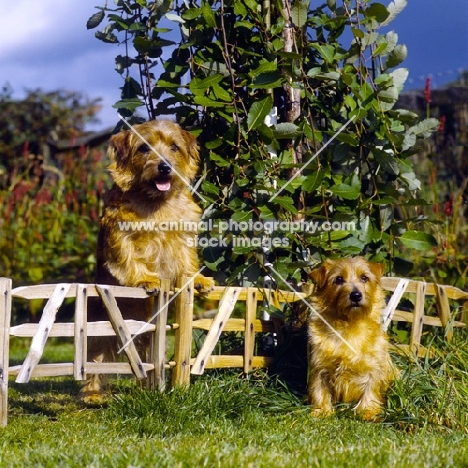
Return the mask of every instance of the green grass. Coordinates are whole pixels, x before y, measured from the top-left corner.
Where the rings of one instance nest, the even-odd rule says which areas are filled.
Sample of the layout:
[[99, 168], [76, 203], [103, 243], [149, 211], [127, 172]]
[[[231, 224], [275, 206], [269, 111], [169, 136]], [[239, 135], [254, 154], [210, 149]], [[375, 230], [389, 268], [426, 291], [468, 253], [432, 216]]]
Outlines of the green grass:
[[37, 466], [182, 467], [364, 467], [468, 467], [468, 384], [466, 336], [460, 336], [452, 345], [440, 344], [436, 350], [438, 358], [417, 363], [394, 357], [403, 375], [390, 392], [382, 423], [367, 423], [358, 419], [350, 407], [342, 406], [333, 417], [317, 419], [311, 417], [301, 395], [291, 392], [283, 382], [259, 371], [244, 379], [232, 372], [212, 372], [195, 380], [187, 390], [176, 388], [160, 394], [138, 389], [133, 380], [123, 379], [113, 381], [113, 397], [106, 408], [88, 408], [78, 401], [79, 384], [67, 378], [36, 380], [27, 385], [10, 384], [10, 410], [8, 426], [2, 429], [0, 460], [2, 466]]

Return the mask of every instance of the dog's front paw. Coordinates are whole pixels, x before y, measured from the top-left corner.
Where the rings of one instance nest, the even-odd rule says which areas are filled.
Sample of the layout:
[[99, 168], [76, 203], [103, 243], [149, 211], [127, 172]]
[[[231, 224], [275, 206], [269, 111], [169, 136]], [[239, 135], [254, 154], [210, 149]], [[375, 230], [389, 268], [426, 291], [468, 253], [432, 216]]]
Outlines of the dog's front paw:
[[161, 284], [160, 280], [154, 280], [150, 282], [145, 282], [141, 284], [147, 294], [153, 296], [158, 294], [160, 290]]
[[316, 417], [321, 418], [330, 416], [334, 414], [334, 410], [332, 407], [331, 409], [327, 408], [313, 407], [311, 411], [311, 415], [314, 417]]
[[214, 282], [213, 278], [205, 277], [202, 275], [197, 275], [194, 281], [194, 285], [195, 289], [201, 293], [206, 293], [214, 289]]
[[109, 399], [110, 399], [108, 395], [101, 393], [81, 393], [80, 396], [82, 403], [88, 406], [98, 407], [107, 406], [109, 403]]
[[362, 420], [370, 422], [380, 422], [384, 419], [383, 416], [381, 407], [368, 407], [370, 408], [361, 409], [358, 413], [358, 414]]

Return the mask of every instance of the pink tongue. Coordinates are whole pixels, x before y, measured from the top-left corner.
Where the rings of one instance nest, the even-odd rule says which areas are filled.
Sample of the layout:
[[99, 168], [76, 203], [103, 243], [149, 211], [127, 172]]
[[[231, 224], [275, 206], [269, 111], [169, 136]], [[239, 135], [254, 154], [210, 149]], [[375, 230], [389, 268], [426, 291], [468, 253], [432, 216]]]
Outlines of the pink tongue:
[[167, 191], [171, 188], [171, 184], [168, 180], [168, 182], [155, 182], [155, 184], [156, 186], [159, 191]]

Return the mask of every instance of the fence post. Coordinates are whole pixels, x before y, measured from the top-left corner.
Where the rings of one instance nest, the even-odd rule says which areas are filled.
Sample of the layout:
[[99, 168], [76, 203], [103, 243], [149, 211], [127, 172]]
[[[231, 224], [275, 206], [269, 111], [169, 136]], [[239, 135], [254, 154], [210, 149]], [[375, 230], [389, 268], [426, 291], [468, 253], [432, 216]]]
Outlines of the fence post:
[[87, 285], [81, 284], [77, 284], [76, 291], [74, 337], [74, 380], [86, 380], [87, 344], [87, 293], [88, 295]]
[[247, 288], [246, 311], [245, 323], [244, 340], [244, 366], [243, 370], [245, 374], [248, 374], [252, 369], [253, 358], [255, 346], [255, 331], [254, 324], [257, 312], [257, 302], [258, 298], [257, 289], [252, 287]]
[[160, 289], [158, 295], [155, 299], [153, 312], [154, 314], [150, 322], [156, 326], [155, 331], [151, 333], [150, 346], [150, 361], [154, 366], [154, 371], [149, 372], [147, 383], [150, 390], [158, 389], [159, 390], [164, 390], [165, 384], [166, 344], [166, 328], [168, 312], [168, 303], [171, 284], [170, 280], [162, 279]]
[[410, 341], [410, 350], [417, 359], [420, 349], [420, 342], [423, 328], [424, 312], [425, 301], [426, 283], [424, 282], [418, 282], [416, 288], [416, 298], [415, 302], [413, 318], [413, 322], [411, 330]]
[[7, 278], [0, 278], [0, 422], [1, 426], [6, 426], [7, 422], [8, 408], [8, 382], [9, 360], [9, 345], [11, 314], [11, 300], [12, 280]]
[[190, 383], [190, 365], [192, 342], [192, 328], [193, 316], [194, 294], [194, 282], [193, 278], [182, 277], [177, 279], [176, 285], [179, 290], [175, 302], [176, 309], [175, 314], [175, 322], [179, 325], [175, 330], [175, 355], [174, 353], [175, 366], [172, 373], [172, 386], [188, 386]]

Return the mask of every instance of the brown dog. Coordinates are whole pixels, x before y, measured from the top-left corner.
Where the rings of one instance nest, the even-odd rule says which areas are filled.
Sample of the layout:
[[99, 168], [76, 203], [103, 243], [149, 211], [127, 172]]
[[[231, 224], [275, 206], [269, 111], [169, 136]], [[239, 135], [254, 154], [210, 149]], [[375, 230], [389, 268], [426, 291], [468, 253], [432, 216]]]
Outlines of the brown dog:
[[312, 271], [310, 275], [316, 285], [315, 291], [311, 298], [311, 303], [317, 313], [312, 312], [308, 323], [309, 339], [309, 365], [308, 398], [310, 404], [314, 405], [313, 413], [317, 415], [333, 413], [333, 404], [338, 402], [349, 403], [357, 403], [355, 408], [364, 420], [377, 420], [384, 400], [384, 394], [394, 377], [394, 370], [388, 350], [388, 342], [381, 326], [381, 312], [384, 305], [384, 293], [380, 286], [380, 279], [383, 273], [383, 265], [368, 262], [362, 257], [327, 261], [319, 268]]
[[[173, 122], [161, 120], [147, 122], [113, 136], [108, 150], [112, 161], [110, 169], [115, 184], [108, 193], [98, 239], [96, 283], [142, 287], [150, 294], [157, 293], [161, 279], [170, 279], [174, 285], [176, 278], [182, 276], [195, 276], [195, 287], [202, 292], [213, 288], [213, 280], [197, 274], [199, 266], [194, 240], [197, 231], [183, 229], [184, 223], [199, 224], [201, 211], [194, 201], [187, 185], [192, 181], [198, 169], [199, 157], [198, 145], [194, 136]], [[151, 300], [118, 300], [124, 319], [149, 320], [152, 309]], [[116, 345], [115, 340], [99, 338], [90, 341], [88, 360], [100, 362], [115, 357]], [[102, 384], [98, 375], [92, 375], [81, 392], [90, 401], [99, 396]], [[90, 320], [107, 320], [107, 314], [102, 306], [90, 307]], [[169, 229], [171, 221], [174, 225]]]

